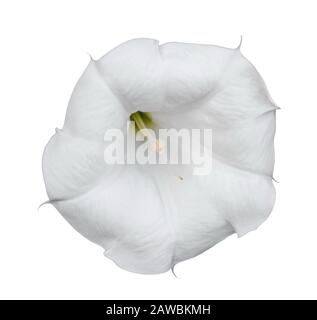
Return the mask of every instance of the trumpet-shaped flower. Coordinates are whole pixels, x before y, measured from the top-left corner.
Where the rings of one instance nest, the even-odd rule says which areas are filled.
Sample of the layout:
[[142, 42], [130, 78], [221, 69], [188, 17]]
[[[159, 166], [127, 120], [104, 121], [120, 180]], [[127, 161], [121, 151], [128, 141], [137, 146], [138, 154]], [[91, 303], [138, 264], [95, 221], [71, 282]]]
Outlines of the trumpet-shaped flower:
[[[232, 49], [217, 46], [180, 43], [168, 43], [161, 45], [154, 39], [136, 39], [121, 44], [97, 61], [91, 60], [75, 87], [69, 103], [63, 128], [57, 130], [47, 145], [43, 157], [43, 171], [46, 188], [50, 201], [68, 222], [85, 237], [104, 248], [104, 254], [124, 269], [140, 273], [161, 273], [173, 268], [178, 262], [194, 257], [235, 232], [239, 237], [258, 227], [270, 215], [275, 199], [275, 191], [272, 181], [274, 162], [275, 106], [261, 77], [254, 67], [240, 52], [240, 48]], [[136, 131], [167, 129], [212, 129], [212, 170], [206, 175], [196, 175], [183, 164], [152, 165], [134, 164], [107, 164], [104, 157], [109, 141], [105, 141], [105, 131], [112, 129], [124, 130], [131, 119], [135, 122]], [[157, 138], [152, 145], [158, 154], [163, 153], [164, 142]], [[131, 133], [128, 129], [123, 137], [128, 139]], [[125, 149], [122, 156], [126, 157], [128, 153]]]

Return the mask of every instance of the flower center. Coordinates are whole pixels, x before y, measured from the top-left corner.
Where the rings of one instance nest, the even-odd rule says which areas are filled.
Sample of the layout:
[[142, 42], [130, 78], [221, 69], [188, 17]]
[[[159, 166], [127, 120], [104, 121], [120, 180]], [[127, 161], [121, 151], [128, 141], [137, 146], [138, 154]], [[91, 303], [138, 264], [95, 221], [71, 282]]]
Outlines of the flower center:
[[147, 139], [150, 139], [151, 143], [151, 147], [158, 153], [160, 153], [164, 151], [164, 144], [158, 139], [156, 139], [155, 134], [152, 130], [148, 130], [153, 128], [155, 127], [151, 114], [148, 112], [144, 112], [138, 111], [136, 112], [131, 114], [130, 117], [130, 121], [134, 121], [136, 133], [140, 131]]
[[139, 111], [132, 113], [130, 116], [130, 120], [135, 122], [136, 129], [136, 133], [137, 132], [143, 129], [152, 128], [154, 127], [154, 123], [151, 114], [148, 112], [144, 112]]

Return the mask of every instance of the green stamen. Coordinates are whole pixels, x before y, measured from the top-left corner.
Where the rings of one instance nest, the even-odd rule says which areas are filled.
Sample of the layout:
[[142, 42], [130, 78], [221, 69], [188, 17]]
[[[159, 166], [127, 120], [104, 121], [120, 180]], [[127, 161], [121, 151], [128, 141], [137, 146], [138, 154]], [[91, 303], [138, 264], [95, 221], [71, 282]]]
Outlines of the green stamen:
[[152, 128], [154, 127], [154, 123], [153, 121], [150, 113], [146, 112], [137, 111], [137, 112], [131, 114], [130, 116], [130, 120], [135, 122], [136, 126], [136, 132], [143, 129]]

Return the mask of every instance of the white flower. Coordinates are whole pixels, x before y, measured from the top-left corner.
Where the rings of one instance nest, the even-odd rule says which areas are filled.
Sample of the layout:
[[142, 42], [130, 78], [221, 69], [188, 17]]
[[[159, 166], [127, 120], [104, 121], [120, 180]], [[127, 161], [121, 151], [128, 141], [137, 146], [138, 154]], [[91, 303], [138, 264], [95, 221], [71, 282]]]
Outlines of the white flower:
[[[97, 61], [91, 60], [76, 86], [70, 100], [63, 129], [57, 131], [46, 147], [43, 157], [43, 171], [47, 192], [50, 200], [67, 221], [80, 233], [105, 249], [105, 254], [121, 267], [130, 271], [141, 273], [161, 273], [173, 268], [176, 263], [198, 255], [233, 233], [240, 236], [258, 227], [270, 215], [275, 199], [275, 191], [272, 182], [274, 158], [275, 106], [270, 97], [262, 79], [254, 67], [240, 52], [240, 48], [232, 49], [209, 45], [170, 43], [159, 45], [158, 41], [150, 39], [135, 39], [122, 44]], [[211, 128], [213, 132], [213, 165], [211, 173], [206, 176], [197, 176], [186, 173], [180, 175], [181, 166], [106, 165], [103, 157], [105, 146], [104, 135], [106, 130], [114, 128], [124, 128], [131, 115], [137, 111], [148, 112], [155, 126], [162, 128]]]

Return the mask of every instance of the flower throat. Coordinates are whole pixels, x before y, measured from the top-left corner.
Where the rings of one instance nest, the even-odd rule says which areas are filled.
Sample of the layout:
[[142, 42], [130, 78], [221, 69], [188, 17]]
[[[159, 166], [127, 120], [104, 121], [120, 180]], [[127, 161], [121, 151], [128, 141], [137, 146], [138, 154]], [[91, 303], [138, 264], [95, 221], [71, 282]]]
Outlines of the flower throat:
[[130, 120], [135, 122], [136, 132], [137, 132], [143, 129], [152, 128], [154, 127], [154, 122], [153, 122], [151, 114], [148, 112], [144, 112], [139, 111], [132, 113], [130, 116]]

